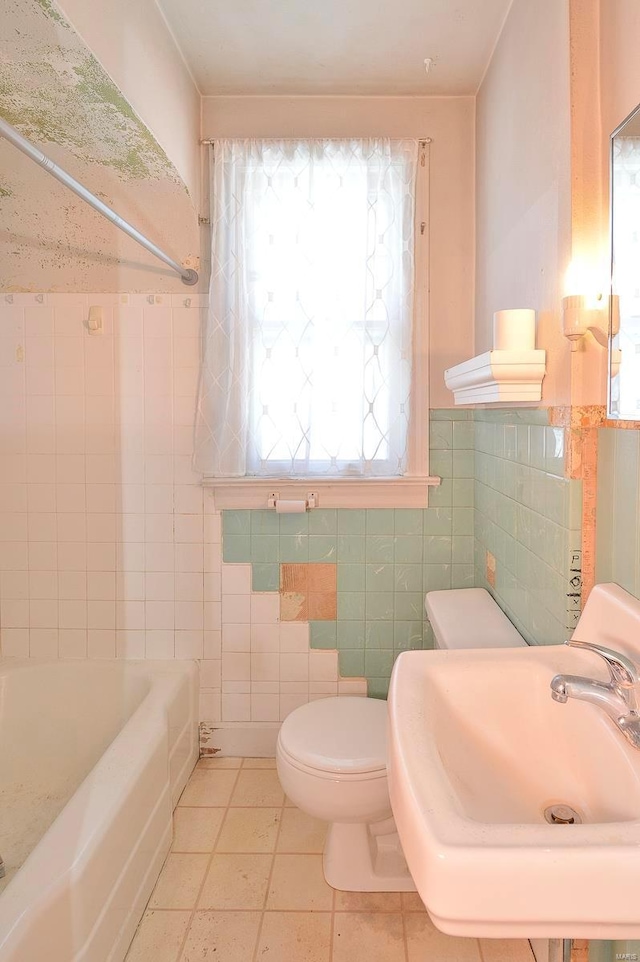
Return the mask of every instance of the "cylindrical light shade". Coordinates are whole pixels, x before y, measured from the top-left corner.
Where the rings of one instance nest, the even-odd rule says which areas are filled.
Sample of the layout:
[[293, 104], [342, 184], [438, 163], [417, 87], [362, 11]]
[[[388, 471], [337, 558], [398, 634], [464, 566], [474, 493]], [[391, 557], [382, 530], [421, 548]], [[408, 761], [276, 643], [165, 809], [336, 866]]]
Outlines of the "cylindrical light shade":
[[535, 350], [536, 311], [531, 309], [513, 309], [497, 311], [493, 316], [493, 349], [501, 351], [526, 351]]

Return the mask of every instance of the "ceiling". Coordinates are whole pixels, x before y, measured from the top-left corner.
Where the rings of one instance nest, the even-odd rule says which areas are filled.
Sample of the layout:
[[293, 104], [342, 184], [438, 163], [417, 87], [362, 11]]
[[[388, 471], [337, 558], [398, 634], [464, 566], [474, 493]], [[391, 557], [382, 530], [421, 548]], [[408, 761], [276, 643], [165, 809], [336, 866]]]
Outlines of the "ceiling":
[[[475, 94], [512, 0], [295, 0], [158, 0], [203, 95], [458, 95]], [[424, 58], [432, 58], [435, 63], [427, 76]]]

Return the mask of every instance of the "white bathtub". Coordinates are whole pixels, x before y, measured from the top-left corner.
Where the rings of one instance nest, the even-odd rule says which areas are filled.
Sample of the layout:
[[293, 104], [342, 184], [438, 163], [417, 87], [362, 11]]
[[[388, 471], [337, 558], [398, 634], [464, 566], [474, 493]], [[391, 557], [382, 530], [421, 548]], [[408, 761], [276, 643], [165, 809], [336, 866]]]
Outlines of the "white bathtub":
[[198, 676], [195, 662], [59, 661], [53, 662], [0, 660], [0, 852], [7, 866], [8, 882], [0, 895], [0, 961], [5, 962], [117, 962], [122, 961], [171, 842], [172, 811], [198, 756]]

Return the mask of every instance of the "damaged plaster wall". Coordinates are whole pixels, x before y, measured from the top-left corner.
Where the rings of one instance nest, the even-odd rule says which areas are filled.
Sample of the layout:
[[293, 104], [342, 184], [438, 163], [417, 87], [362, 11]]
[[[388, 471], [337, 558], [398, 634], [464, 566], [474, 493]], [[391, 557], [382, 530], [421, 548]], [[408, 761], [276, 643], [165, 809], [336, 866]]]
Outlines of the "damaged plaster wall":
[[[2, 25], [0, 29], [0, 114], [55, 161], [180, 262], [199, 253], [199, 233], [195, 205], [172, 163], [92, 54], [50, 0], [2, 0]], [[4, 140], [0, 138], [0, 217], [4, 229], [0, 241], [0, 290], [7, 291], [185, 291], [180, 278]]]
[[199, 146], [201, 101], [200, 93], [173, 35], [156, 0], [67, 0], [54, 0], [58, 9], [90, 49], [172, 161], [193, 197], [197, 199], [201, 186], [201, 151]]

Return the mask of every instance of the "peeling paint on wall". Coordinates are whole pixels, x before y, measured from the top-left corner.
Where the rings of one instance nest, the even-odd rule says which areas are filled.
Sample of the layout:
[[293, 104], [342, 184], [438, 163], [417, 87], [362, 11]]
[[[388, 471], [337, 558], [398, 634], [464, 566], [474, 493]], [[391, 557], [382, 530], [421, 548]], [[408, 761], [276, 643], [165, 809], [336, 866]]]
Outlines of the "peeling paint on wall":
[[[119, 90], [51, 0], [4, 0], [0, 39], [0, 115], [124, 217], [179, 259], [198, 252], [197, 216], [185, 186], [169, 159]], [[9, 231], [9, 240], [0, 246], [2, 290], [129, 290], [174, 288], [173, 275], [160, 267], [158, 262], [85, 205], [5, 141], [0, 141], [0, 167], [3, 179], [0, 188], [0, 216]], [[144, 265], [155, 265], [152, 273]]]
[[0, 69], [1, 114], [10, 123], [41, 146], [51, 143], [66, 147], [79, 159], [114, 167], [122, 176], [180, 179], [166, 155], [115, 85], [70, 26], [48, 0], [4, 0]]

